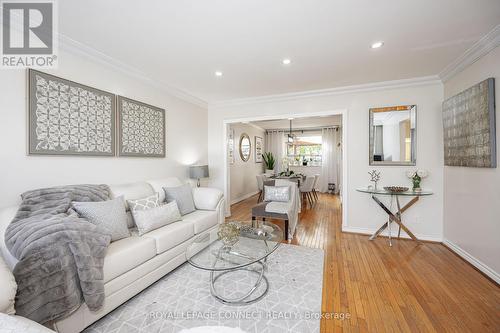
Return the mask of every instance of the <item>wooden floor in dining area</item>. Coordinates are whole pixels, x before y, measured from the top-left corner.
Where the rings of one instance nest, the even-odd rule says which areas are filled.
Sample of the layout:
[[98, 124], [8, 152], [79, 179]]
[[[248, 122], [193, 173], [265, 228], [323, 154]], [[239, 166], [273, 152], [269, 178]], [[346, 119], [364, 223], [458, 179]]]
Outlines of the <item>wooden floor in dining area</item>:
[[[329, 314], [334, 313], [348, 315], [349, 319], [322, 319], [320, 332], [500, 332], [500, 287], [485, 277], [471, 266], [441, 244], [424, 242], [421, 246], [410, 240], [395, 240], [390, 248], [386, 238], [378, 238], [373, 241], [368, 241], [368, 236], [341, 232], [341, 203], [337, 196], [326, 194], [320, 194], [319, 200], [313, 208], [303, 206], [300, 218], [292, 244], [324, 249], [325, 253], [322, 308], [323, 313]], [[256, 204], [257, 196], [255, 196], [231, 206], [232, 214], [227, 220], [250, 219], [252, 206]], [[272, 221], [283, 227], [279, 220]]]

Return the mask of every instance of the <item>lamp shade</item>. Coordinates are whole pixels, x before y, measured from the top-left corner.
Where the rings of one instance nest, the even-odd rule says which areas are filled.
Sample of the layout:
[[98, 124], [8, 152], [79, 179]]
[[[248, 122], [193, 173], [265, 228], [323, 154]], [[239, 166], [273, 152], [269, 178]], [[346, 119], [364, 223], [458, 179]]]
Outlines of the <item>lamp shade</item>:
[[189, 177], [192, 179], [196, 179], [205, 178], [209, 177], [209, 172], [208, 165], [194, 165], [189, 167]]

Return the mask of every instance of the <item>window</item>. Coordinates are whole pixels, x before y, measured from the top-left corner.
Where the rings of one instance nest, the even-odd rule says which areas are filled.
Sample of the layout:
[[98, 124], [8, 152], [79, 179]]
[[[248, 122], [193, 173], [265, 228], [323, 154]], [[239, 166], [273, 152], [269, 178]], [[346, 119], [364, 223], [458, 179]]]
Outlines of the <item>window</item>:
[[287, 144], [287, 153], [289, 166], [321, 166], [322, 159], [321, 152], [322, 154], [321, 136], [317, 135], [315, 136], [297, 136], [292, 143]]

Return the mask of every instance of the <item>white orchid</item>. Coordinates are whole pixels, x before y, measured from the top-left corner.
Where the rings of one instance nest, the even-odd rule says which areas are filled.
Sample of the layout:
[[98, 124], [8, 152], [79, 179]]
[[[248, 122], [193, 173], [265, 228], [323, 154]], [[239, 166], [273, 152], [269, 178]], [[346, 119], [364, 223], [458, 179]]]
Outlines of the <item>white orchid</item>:
[[406, 171], [406, 176], [411, 179], [415, 177], [415, 175], [419, 176], [421, 178], [426, 178], [428, 175], [428, 171], [426, 170], [420, 169], [422, 170], [417, 169], [415, 170], [410, 170]]

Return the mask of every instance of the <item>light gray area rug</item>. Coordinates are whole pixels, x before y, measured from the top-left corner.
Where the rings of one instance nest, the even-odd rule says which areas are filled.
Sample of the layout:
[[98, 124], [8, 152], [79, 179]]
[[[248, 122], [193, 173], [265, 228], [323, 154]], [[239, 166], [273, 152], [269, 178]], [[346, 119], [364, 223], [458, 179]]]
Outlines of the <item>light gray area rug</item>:
[[[231, 306], [220, 303], [210, 294], [210, 273], [193, 267], [187, 262], [85, 330], [86, 333], [117, 333], [128, 332], [161, 333], [179, 332], [184, 329], [202, 326], [219, 326], [238, 327], [249, 333], [268, 333], [291, 332], [298, 333], [319, 332], [322, 299], [323, 269], [324, 250], [283, 244], [268, 259], [268, 269], [266, 273], [269, 283], [269, 292], [264, 298], [255, 303], [245, 306]], [[255, 275], [246, 270], [224, 275], [216, 282], [217, 289], [225, 296], [235, 297], [244, 294], [238, 291], [249, 290], [256, 279]]]

